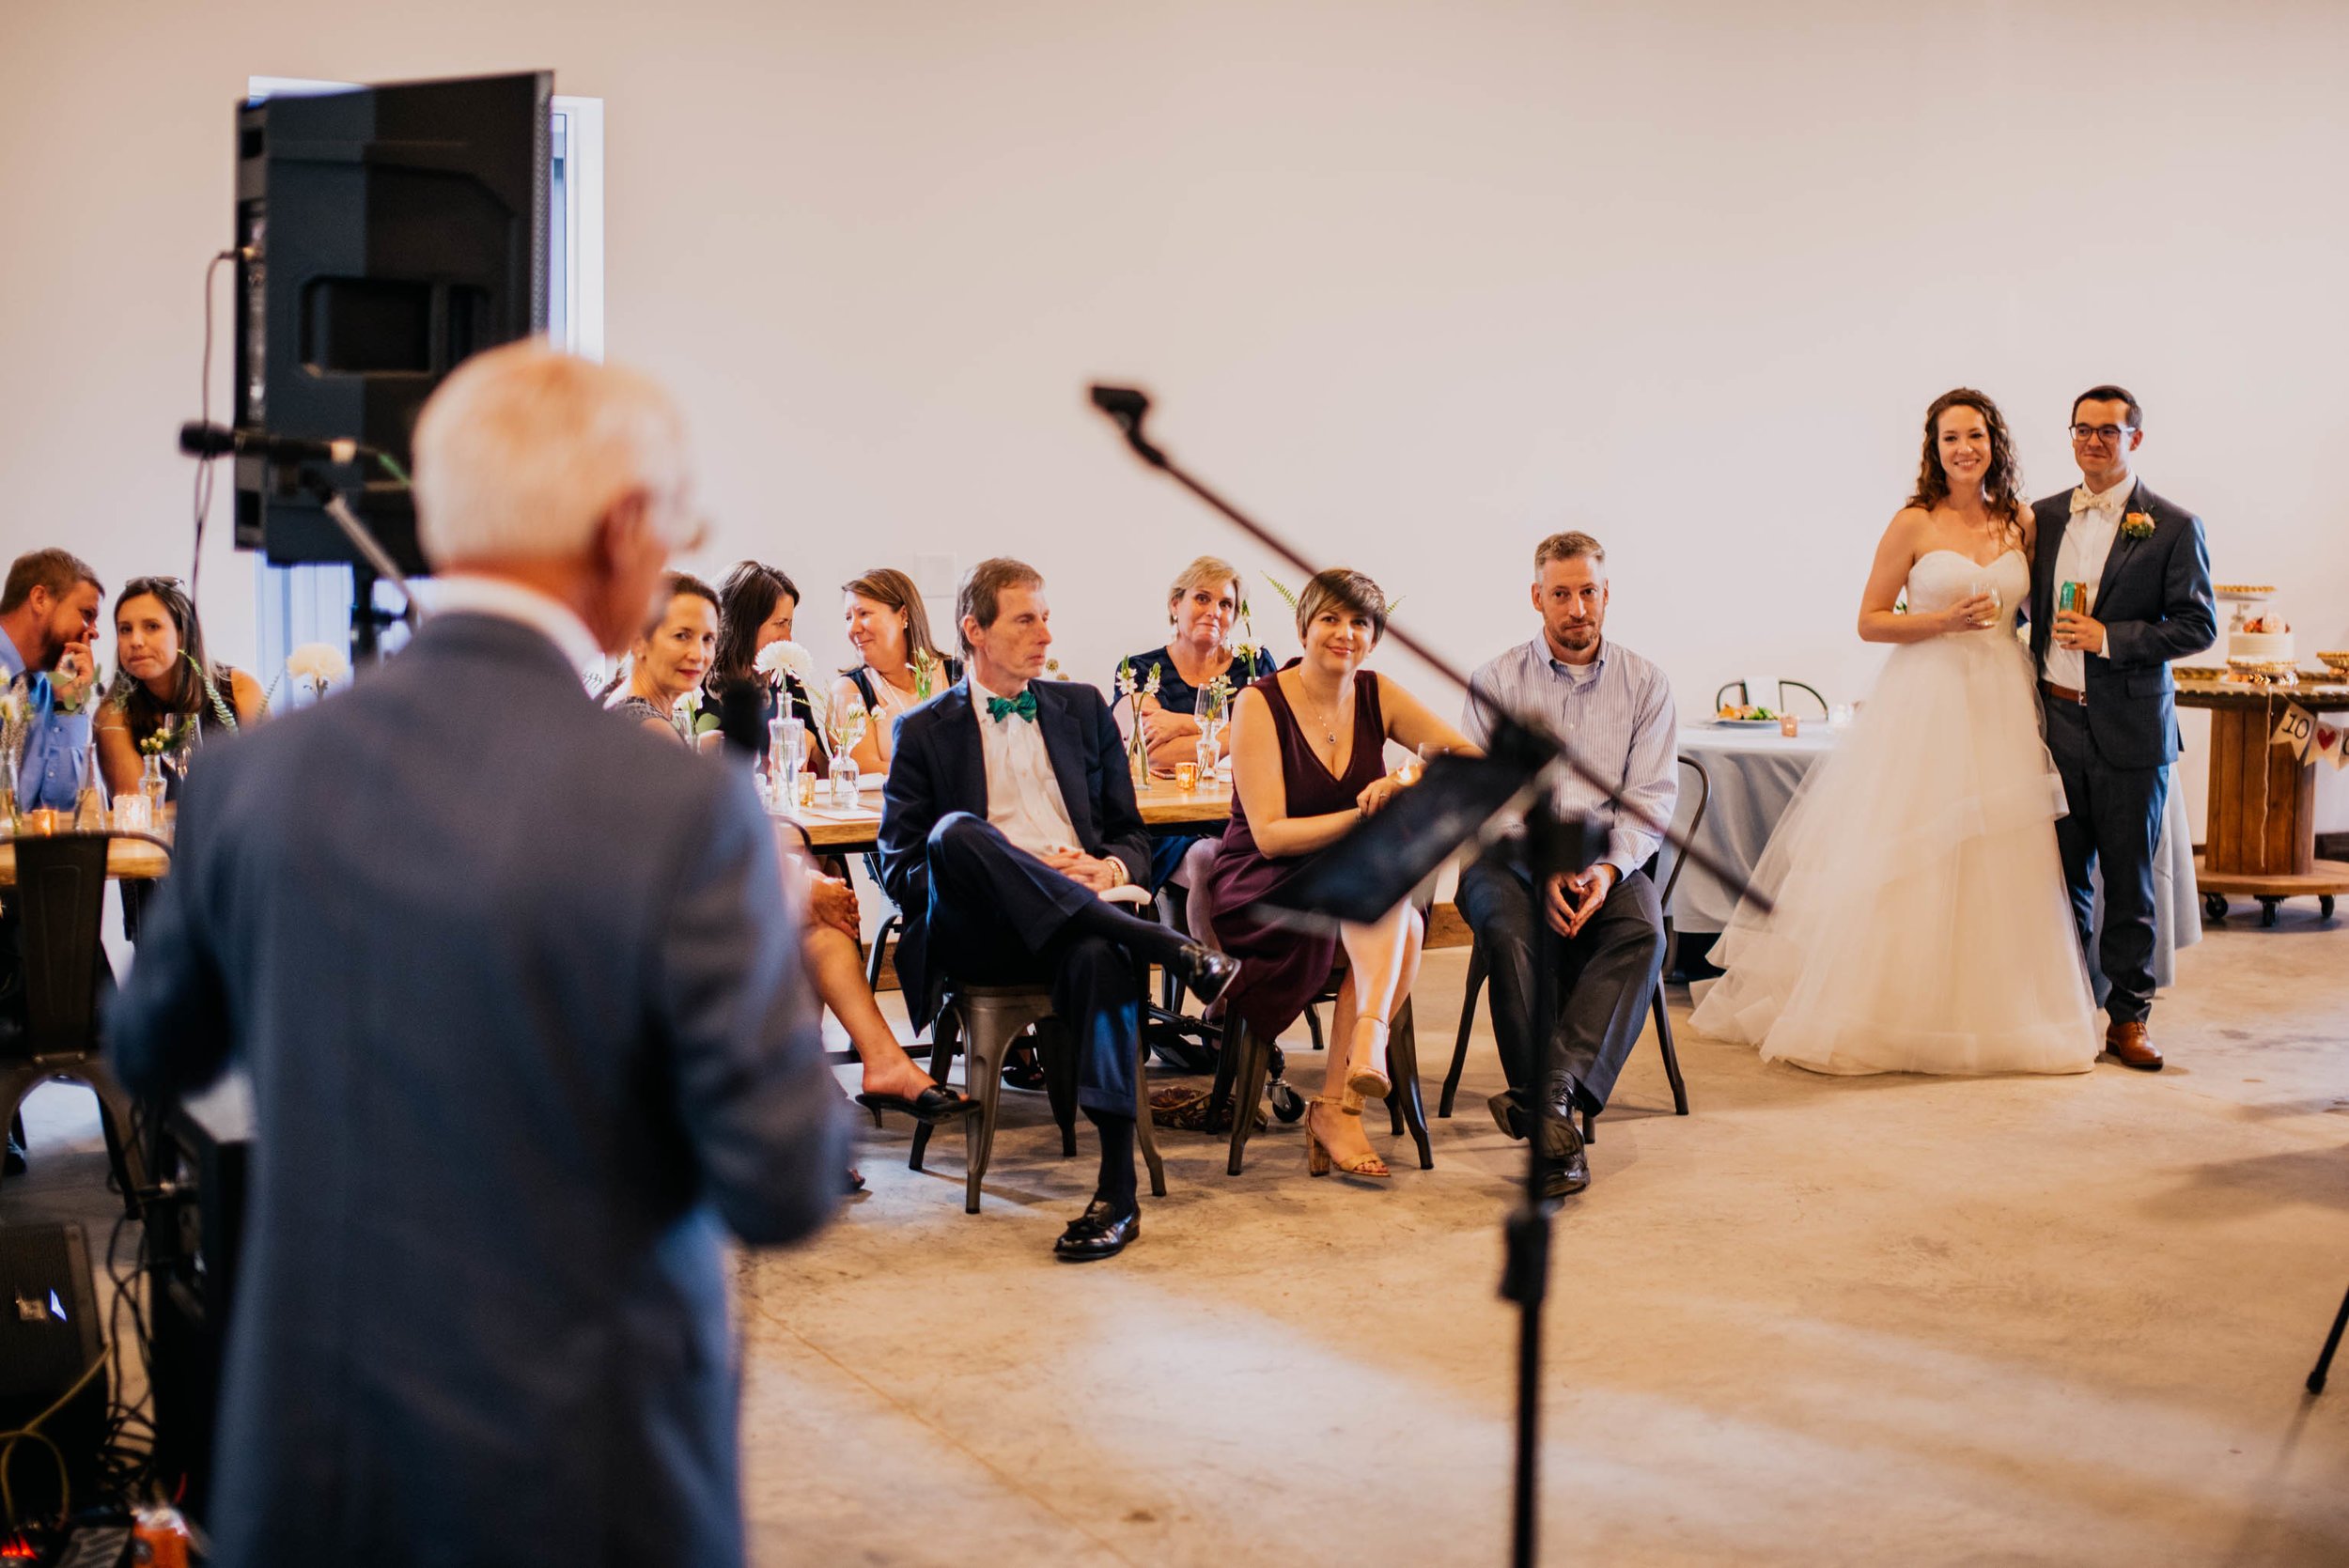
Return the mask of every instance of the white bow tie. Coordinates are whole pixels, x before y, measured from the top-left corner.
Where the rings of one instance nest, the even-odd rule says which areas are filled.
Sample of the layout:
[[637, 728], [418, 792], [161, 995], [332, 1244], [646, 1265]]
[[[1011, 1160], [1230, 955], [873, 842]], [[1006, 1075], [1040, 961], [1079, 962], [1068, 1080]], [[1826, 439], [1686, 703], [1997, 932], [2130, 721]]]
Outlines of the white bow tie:
[[2117, 510], [2121, 504], [2121, 498], [2115, 497], [2109, 499], [2093, 496], [2083, 488], [2077, 488], [2070, 497], [2070, 512], [2076, 515], [2081, 512], [2092, 510], [2108, 512]]

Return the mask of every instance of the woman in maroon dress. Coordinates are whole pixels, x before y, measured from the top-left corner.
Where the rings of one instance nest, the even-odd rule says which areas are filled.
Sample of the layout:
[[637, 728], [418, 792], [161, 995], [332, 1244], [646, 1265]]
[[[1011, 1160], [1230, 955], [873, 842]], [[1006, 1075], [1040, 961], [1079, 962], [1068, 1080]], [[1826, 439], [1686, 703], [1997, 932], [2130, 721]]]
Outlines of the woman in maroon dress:
[[1473, 750], [1466, 739], [1397, 685], [1359, 671], [1386, 625], [1386, 598], [1376, 583], [1361, 573], [1335, 568], [1315, 575], [1299, 598], [1296, 617], [1303, 652], [1299, 662], [1244, 689], [1236, 706], [1230, 737], [1235, 793], [1231, 820], [1209, 874], [1216, 933], [1222, 949], [1243, 962], [1224, 999], [1227, 1017], [1238, 1016], [1266, 1039], [1278, 1038], [1326, 984], [1342, 942], [1349, 965], [1334, 1009], [1326, 1090], [1310, 1103], [1307, 1121], [1309, 1172], [1323, 1175], [1332, 1160], [1346, 1173], [1383, 1178], [1392, 1172], [1369, 1146], [1360, 1116], [1363, 1097], [1383, 1098], [1390, 1089], [1385, 1058], [1390, 1025], [1404, 1004], [1419, 965], [1423, 925], [1408, 900], [1371, 925], [1345, 924], [1336, 937], [1302, 933], [1259, 922], [1251, 906], [1300, 877], [1317, 858], [1405, 784], [1384, 766], [1389, 740], [1410, 750]]

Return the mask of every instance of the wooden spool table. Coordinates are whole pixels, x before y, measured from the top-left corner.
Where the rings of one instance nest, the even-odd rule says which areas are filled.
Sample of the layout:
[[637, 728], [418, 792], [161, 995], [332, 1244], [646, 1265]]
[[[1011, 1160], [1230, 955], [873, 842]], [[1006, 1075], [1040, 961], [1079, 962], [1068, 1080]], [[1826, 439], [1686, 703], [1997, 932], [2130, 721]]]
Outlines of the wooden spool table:
[[2230, 894], [2256, 898], [2263, 909], [2262, 926], [2275, 924], [2278, 906], [2286, 898], [2314, 896], [2325, 918], [2333, 916], [2336, 894], [2349, 893], [2349, 864], [2315, 857], [2315, 760], [2297, 760], [2289, 747], [2270, 738], [2290, 704], [2316, 715], [2349, 710], [2349, 682], [2326, 673], [2312, 676], [2304, 670], [2298, 685], [2261, 686], [2212, 678], [2180, 677], [2176, 689], [2178, 705], [2212, 710], [2209, 790], [2204, 854], [2197, 858], [2197, 877], [2208, 918], [2224, 919]]

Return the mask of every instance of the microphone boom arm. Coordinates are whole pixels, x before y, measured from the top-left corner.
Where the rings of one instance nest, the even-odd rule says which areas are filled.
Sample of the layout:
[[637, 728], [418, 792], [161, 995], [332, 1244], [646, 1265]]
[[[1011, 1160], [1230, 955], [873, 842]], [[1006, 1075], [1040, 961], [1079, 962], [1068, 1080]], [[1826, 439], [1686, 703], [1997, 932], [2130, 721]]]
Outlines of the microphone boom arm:
[[[1136, 389], [1096, 384], [1090, 391], [1091, 402], [1121, 429], [1132, 449], [1144, 462], [1163, 473], [1308, 578], [1318, 570], [1301, 552], [1184, 470], [1143, 435], [1142, 426], [1150, 405], [1147, 395]], [[1772, 908], [1767, 896], [1750, 892], [1746, 877], [1633, 803], [1622, 799], [1613, 784], [1580, 759], [1571, 743], [1539, 714], [1513, 713], [1509, 716], [1556, 744], [1559, 761], [1578, 778], [1601, 793], [1610, 805], [1657, 835], [1659, 839], [1766, 912]], [[1398, 621], [1390, 619], [1385, 633], [1468, 695], [1470, 680], [1449, 660], [1415, 636]]]

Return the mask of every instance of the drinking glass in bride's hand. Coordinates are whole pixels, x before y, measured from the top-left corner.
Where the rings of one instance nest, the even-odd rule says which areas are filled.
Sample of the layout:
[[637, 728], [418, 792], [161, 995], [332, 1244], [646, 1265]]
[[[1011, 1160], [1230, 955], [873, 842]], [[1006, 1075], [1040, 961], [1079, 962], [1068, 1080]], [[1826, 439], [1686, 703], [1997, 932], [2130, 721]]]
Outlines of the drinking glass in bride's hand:
[[1987, 598], [1989, 604], [1988, 617], [1979, 623], [1985, 627], [1993, 623], [2002, 609], [2002, 598], [1996, 583], [1977, 578], [1969, 586], [1969, 591], [1977, 598]]

